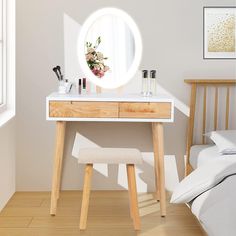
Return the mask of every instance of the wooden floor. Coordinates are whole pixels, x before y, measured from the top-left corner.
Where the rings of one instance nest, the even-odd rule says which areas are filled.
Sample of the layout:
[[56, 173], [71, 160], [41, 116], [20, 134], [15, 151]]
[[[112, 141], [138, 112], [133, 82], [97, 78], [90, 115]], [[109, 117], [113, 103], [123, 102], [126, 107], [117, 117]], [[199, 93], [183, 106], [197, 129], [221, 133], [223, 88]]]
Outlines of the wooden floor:
[[80, 235], [91, 236], [130, 236], [134, 235], [147, 236], [196, 236], [205, 235], [199, 225], [199, 224], [191, 214], [189, 209], [184, 205], [173, 205], [167, 204], [167, 218], [160, 217], [160, 212], [159, 203], [153, 200], [152, 194], [139, 194], [139, 208], [141, 217], [142, 229], [140, 232], [134, 232], [132, 222], [129, 216], [128, 193], [125, 191], [100, 191], [92, 192], [91, 197], [88, 219], [87, 231], [79, 231], [79, 219], [81, 200], [81, 191], [67, 191], [61, 193], [57, 216], [53, 217], [49, 216], [50, 197], [50, 193], [46, 192], [26, 192], [28, 193], [19, 192], [15, 194], [0, 214], [0, 236], [76, 236]]

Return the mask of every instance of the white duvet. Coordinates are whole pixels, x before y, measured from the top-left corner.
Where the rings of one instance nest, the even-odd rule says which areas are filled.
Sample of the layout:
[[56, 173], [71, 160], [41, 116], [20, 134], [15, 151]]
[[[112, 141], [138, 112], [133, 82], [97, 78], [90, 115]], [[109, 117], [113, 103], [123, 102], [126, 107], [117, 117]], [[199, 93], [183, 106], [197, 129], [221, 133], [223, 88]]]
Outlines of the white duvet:
[[183, 180], [177, 187], [173, 193], [171, 200], [172, 203], [190, 203], [193, 214], [196, 216], [206, 231], [211, 236], [236, 236], [236, 163], [236, 159], [229, 160], [217, 160], [199, 167]]
[[198, 219], [201, 224], [209, 236], [236, 236], [236, 175], [232, 175], [227, 178], [221, 183], [210, 189], [199, 196], [193, 201], [191, 205], [191, 209], [193, 213]]

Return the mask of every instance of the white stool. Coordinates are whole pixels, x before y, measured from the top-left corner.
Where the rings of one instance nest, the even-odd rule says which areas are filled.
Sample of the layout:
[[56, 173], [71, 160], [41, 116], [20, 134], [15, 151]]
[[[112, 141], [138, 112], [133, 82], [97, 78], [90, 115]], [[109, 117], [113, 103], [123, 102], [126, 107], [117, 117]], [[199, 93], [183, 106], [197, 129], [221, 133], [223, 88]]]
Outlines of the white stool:
[[137, 194], [135, 174], [135, 164], [142, 164], [142, 156], [140, 151], [136, 149], [120, 148], [84, 148], [79, 150], [78, 156], [78, 160], [79, 164], [86, 164], [84, 180], [83, 194], [82, 201], [80, 223], [80, 230], [86, 230], [89, 202], [92, 172], [93, 168], [93, 164], [97, 163], [116, 164], [126, 164], [127, 170], [128, 186], [129, 190], [130, 208], [130, 214], [133, 219], [134, 229], [136, 230], [140, 230], [140, 219], [139, 215]]

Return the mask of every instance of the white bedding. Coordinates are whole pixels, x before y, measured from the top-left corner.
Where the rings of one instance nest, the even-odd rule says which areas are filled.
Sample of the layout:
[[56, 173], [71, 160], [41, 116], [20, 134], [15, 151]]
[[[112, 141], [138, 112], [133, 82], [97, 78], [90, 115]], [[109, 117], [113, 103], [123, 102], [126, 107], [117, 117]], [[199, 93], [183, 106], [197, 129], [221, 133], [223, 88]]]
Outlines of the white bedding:
[[[193, 174], [189, 175], [190, 179], [186, 178], [183, 184], [187, 181], [188, 186], [192, 186], [194, 190], [202, 187], [198, 183], [200, 179], [204, 179], [204, 176], [208, 176], [215, 173], [215, 177], [205, 183], [209, 184], [208, 187], [204, 185], [201, 192], [192, 191], [191, 193], [195, 194], [194, 198], [190, 203], [192, 212], [197, 218], [209, 236], [236, 236], [236, 155], [220, 155], [216, 146], [214, 145], [196, 145], [191, 148], [190, 157], [190, 164], [196, 169]], [[173, 194], [173, 198], [176, 194], [185, 196], [183, 191], [188, 191], [189, 189], [182, 186], [183, 193], [177, 192], [179, 187], [179, 191], [181, 187], [180, 185]], [[233, 164], [229, 166], [230, 170], [228, 173], [223, 167], [225, 161]], [[215, 168], [217, 163], [222, 162], [222, 170]], [[223, 179], [219, 182], [219, 176], [220, 172], [225, 174]], [[200, 177], [196, 176], [198, 172]], [[197, 187], [194, 187], [197, 183]], [[205, 171], [200, 171], [205, 169]]]
[[208, 190], [213, 188], [220, 183], [229, 176], [236, 174], [236, 162], [227, 160], [218, 160], [211, 163], [206, 164], [196, 169], [192, 173], [182, 180], [178, 186], [176, 186], [171, 198], [171, 203], [188, 203], [200, 195]]
[[[236, 236], [236, 175], [228, 176], [224, 181], [210, 189], [194, 199], [191, 205], [191, 209], [193, 213], [197, 218], [209, 236]], [[190, 162], [193, 167], [196, 168], [206, 164], [207, 163], [221, 159], [222, 160], [231, 160], [236, 162], [236, 155], [220, 155], [216, 146], [214, 145], [197, 145], [192, 147], [191, 151]]]
[[195, 169], [198, 167], [210, 162], [211, 161], [220, 160], [218, 159], [230, 160], [235, 159], [236, 162], [236, 155], [220, 155], [218, 149], [216, 145], [195, 145], [191, 147], [190, 154], [190, 162], [191, 166]]
[[199, 196], [192, 202], [191, 207], [193, 214], [197, 217], [201, 224], [208, 234], [210, 236], [236, 236], [236, 202], [235, 204], [236, 196], [236, 175], [228, 177], [222, 182], [213, 188], [203, 193]]

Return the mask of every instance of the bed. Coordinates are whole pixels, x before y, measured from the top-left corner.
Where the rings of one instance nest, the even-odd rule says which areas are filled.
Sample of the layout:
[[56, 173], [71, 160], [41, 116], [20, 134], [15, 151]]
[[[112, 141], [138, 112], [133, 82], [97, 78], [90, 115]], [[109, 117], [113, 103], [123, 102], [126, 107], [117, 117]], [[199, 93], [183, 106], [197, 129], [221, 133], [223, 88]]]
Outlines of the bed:
[[228, 155], [230, 154], [224, 155], [220, 155], [220, 154], [216, 145], [212, 144], [205, 144], [203, 145], [193, 145], [190, 150], [190, 158], [189, 162], [191, 166], [191, 169], [195, 170], [196, 169], [201, 166], [216, 160], [235, 160], [236, 162], [236, 155]]
[[[226, 80], [202, 80], [185, 80], [185, 83], [189, 84], [191, 87], [190, 110], [190, 114], [188, 126], [187, 142], [186, 165], [186, 176], [199, 166], [197, 164], [202, 164], [207, 161], [211, 159], [217, 158], [216, 149], [213, 144], [214, 143], [209, 143], [209, 140], [204, 134], [212, 130], [216, 130], [223, 129], [227, 130], [233, 128], [231, 129], [236, 129], [236, 112], [235, 108], [236, 98], [236, 94], [235, 90], [236, 86], [236, 79]], [[204, 152], [211, 155], [203, 155], [204, 159], [200, 154]]]
[[[236, 80], [185, 80], [185, 82], [191, 86], [190, 115], [188, 127], [187, 142], [186, 177], [193, 171], [205, 165], [211, 166], [211, 163], [214, 163], [218, 160], [228, 160], [236, 163], [236, 155], [220, 155], [216, 145], [209, 140], [204, 134], [212, 130], [232, 129], [236, 129], [236, 95], [235, 97]], [[235, 174], [231, 174], [215, 185], [211, 187], [192, 200], [189, 204], [192, 212], [196, 217], [204, 228], [208, 235], [215, 236], [236, 236], [236, 206], [235, 202], [236, 196], [236, 167], [235, 169]]]

